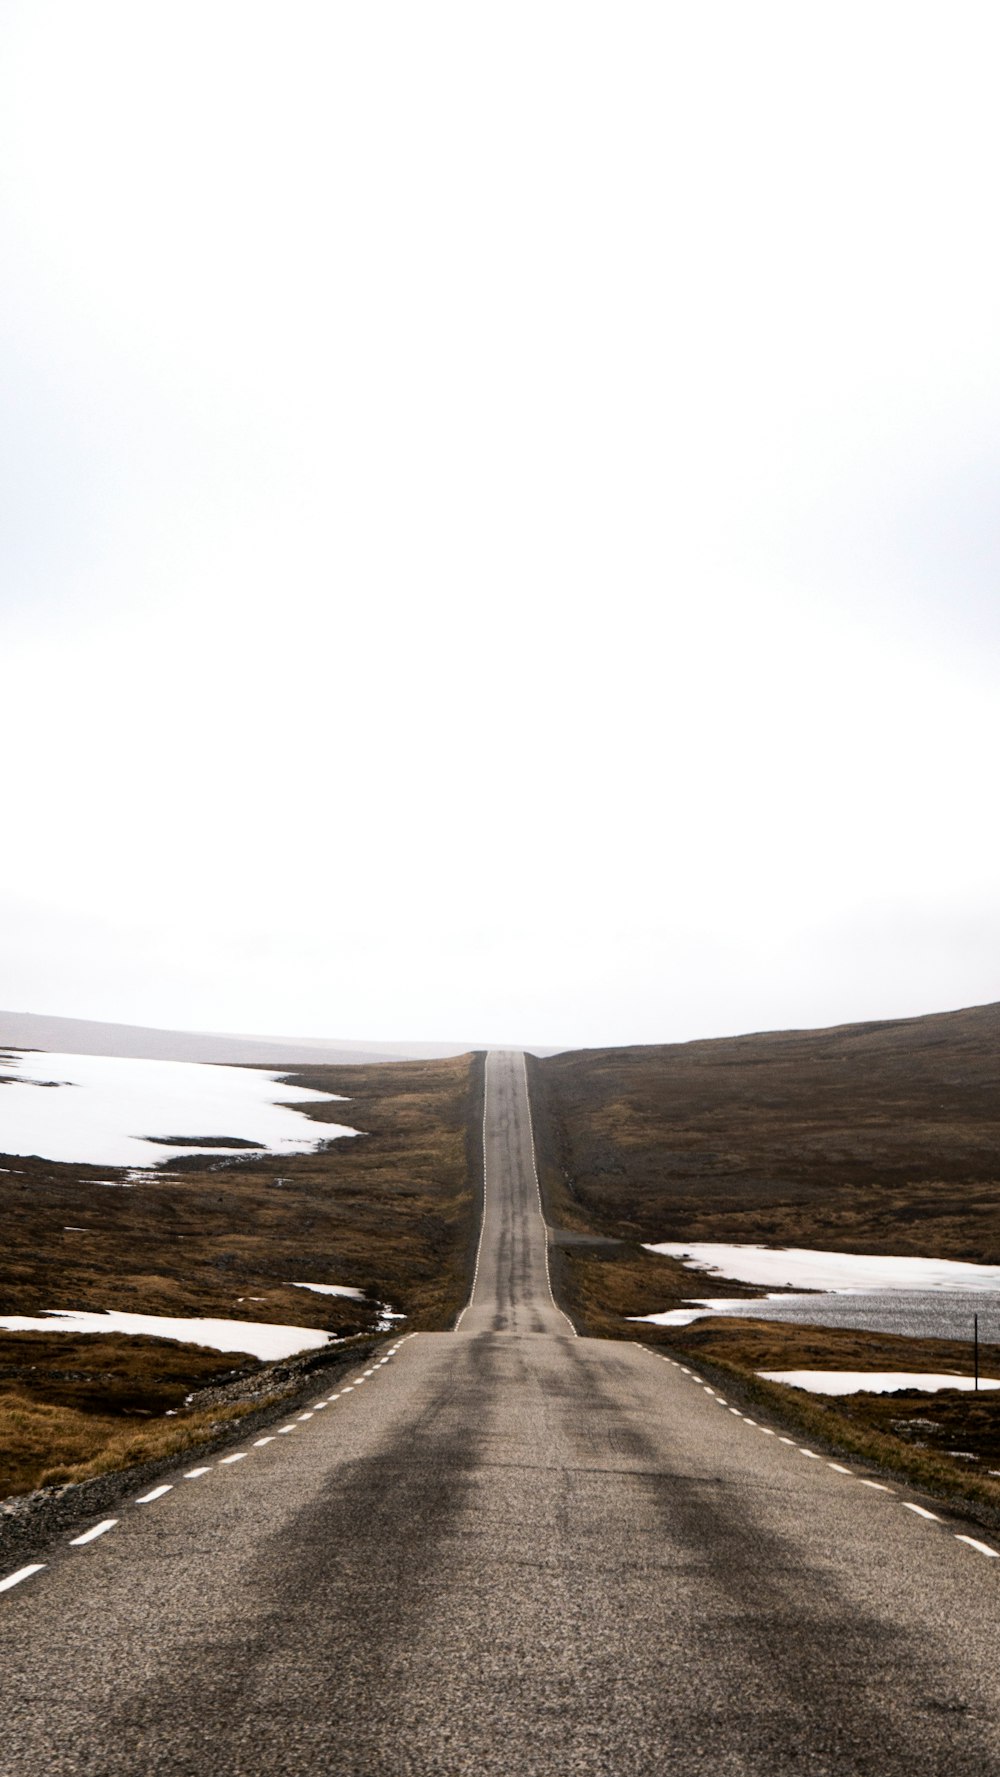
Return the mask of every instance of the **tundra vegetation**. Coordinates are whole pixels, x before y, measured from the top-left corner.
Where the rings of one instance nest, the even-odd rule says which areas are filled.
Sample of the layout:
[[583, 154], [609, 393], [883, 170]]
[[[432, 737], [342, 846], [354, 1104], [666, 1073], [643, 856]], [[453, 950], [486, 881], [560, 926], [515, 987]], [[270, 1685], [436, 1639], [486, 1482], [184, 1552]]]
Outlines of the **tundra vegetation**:
[[[67, 1166], [31, 1158], [0, 1157], [0, 1208], [6, 1237], [0, 1275], [0, 1314], [33, 1316], [52, 1308], [116, 1310], [303, 1325], [345, 1340], [372, 1332], [383, 1303], [405, 1316], [405, 1329], [447, 1327], [466, 1298], [478, 1226], [482, 1056], [446, 1060], [289, 1069], [289, 1080], [350, 1099], [307, 1107], [317, 1122], [348, 1122], [363, 1133], [304, 1155], [176, 1158], [123, 1189], [96, 1182], [113, 1176], [107, 1168]], [[85, 1477], [187, 1449], [266, 1396], [270, 1369], [251, 1356], [140, 1336], [0, 1331], [0, 1498]], [[310, 1282], [351, 1286], [365, 1292], [361, 1301], [291, 1286]]]
[[[627, 1318], [680, 1307], [691, 1298], [752, 1296], [747, 1286], [686, 1269], [676, 1259], [646, 1251], [646, 1243], [665, 1241], [745, 1242], [1000, 1263], [1000, 1007], [993, 1005], [921, 1018], [671, 1045], [566, 1053], [529, 1063], [543, 1190], [554, 1237], [553, 1281], [581, 1330], [604, 1337], [634, 1336], [691, 1358], [760, 1404], [766, 1401], [810, 1434], [977, 1505], [1000, 1520], [1000, 1414], [999, 1395], [951, 1392], [821, 1400], [757, 1377], [758, 1369], [970, 1370], [968, 1344], [721, 1317], [683, 1327], [628, 1326]], [[981, 1348], [981, 1373], [1000, 1378], [1000, 1347]]]

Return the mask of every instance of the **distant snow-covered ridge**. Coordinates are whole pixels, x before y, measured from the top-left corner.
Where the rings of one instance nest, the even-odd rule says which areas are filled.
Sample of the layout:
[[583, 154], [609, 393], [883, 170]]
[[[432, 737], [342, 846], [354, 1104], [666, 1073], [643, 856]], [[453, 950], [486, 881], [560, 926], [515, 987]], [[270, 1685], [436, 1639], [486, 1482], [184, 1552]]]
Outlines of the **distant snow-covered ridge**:
[[337, 1095], [288, 1084], [277, 1071], [202, 1063], [26, 1051], [0, 1050], [0, 1154], [31, 1156], [62, 1163], [150, 1169], [180, 1155], [218, 1156], [263, 1151], [283, 1157], [313, 1151], [331, 1140], [358, 1134], [352, 1127], [308, 1119], [296, 1106], [348, 1100]]

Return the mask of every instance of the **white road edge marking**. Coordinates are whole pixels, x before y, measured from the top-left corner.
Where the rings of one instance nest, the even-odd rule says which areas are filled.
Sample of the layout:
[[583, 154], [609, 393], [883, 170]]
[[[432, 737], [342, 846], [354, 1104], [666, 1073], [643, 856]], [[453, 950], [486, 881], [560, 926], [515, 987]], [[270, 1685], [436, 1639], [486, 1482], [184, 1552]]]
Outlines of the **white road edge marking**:
[[799, 1453], [808, 1458], [820, 1460], [817, 1454], [809, 1449], [804, 1447], [799, 1447]]
[[886, 1485], [863, 1477], [857, 1477], [860, 1483], [872, 1489], [891, 1493], [893, 1490]]
[[853, 1473], [849, 1468], [835, 1462], [829, 1461], [827, 1466], [836, 1472], [849, 1476]]
[[904, 1508], [909, 1510], [927, 1520], [937, 1522], [943, 1522], [938, 1515], [915, 1503], [907, 1501], [903, 1502]]
[[34, 1574], [43, 1570], [46, 1564], [37, 1563], [28, 1565], [21, 1569], [9, 1575], [0, 1582], [0, 1593], [11, 1589]]
[[985, 1556], [991, 1558], [1000, 1558], [1000, 1552], [970, 1536], [956, 1533], [956, 1540], [960, 1541]]
[[87, 1531], [69, 1541], [69, 1547], [82, 1547], [102, 1536], [116, 1526], [119, 1521], [114, 1519], [102, 1521]]
[[487, 1164], [486, 1157], [486, 1132], [489, 1070], [488, 1066], [489, 1054], [484, 1057], [483, 1073], [482, 1159], [483, 1163], [482, 1194], [483, 1198], [479, 1241], [477, 1246], [472, 1284], [468, 1300], [459, 1313], [453, 1331], [458, 1332], [463, 1318], [474, 1298], [478, 1279], [483, 1242], [485, 1233]]
[[313, 1413], [311, 1410], [301, 1413], [298, 1417], [299, 1422], [302, 1422], [311, 1419]]
[[274, 1441], [274, 1435], [266, 1435], [254, 1441], [254, 1447], [260, 1448]]
[[536, 1191], [539, 1217], [542, 1224], [544, 1243], [543, 1249], [547, 1287], [553, 1309], [562, 1315], [572, 1336], [578, 1336], [575, 1327], [567, 1314], [556, 1305], [551, 1283], [551, 1277], [549, 1261], [549, 1229], [544, 1216], [535, 1149], [530, 1096], [527, 1077], [526, 1054], [522, 1050], [521, 1055], [526, 1107], [527, 1111], [530, 1155]]
[[172, 1484], [162, 1484], [136, 1499], [135, 1503], [150, 1503], [155, 1501], [162, 1497], [167, 1493], [172, 1490]]
[[186, 1472], [183, 1478], [188, 1479], [198, 1478], [210, 1472], [210, 1466], [201, 1466]]
[[233, 1464], [246, 1458], [249, 1453], [243, 1450], [220, 1459], [220, 1466]]

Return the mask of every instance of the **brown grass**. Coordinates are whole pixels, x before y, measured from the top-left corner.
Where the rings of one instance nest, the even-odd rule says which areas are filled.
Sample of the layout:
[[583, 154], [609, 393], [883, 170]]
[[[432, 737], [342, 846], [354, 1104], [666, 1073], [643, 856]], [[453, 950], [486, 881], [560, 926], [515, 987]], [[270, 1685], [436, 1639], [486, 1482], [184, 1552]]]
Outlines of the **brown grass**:
[[207, 1440], [222, 1425], [246, 1415], [247, 1406], [238, 1404], [202, 1410], [178, 1419], [123, 1423], [119, 1417], [50, 1404], [19, 1393], [0, 1394], [0, 1498], [25, 1493], [41, 1487], [80, 1482], [91, 1477], [181, 1453]]
[[952, 1014], [811, 1032], [774, 1033], [708, 1042], [558, 1055], [532, 1064], [533, 1104], [544, 1107], [546, 1186], [554, 1219], [634, 1240], [762, 1241], [884, 1253], [926, 1254], [1000, 1264], [1000, 1098], [996, 1076], [1000, 1006], [986, 1006]]

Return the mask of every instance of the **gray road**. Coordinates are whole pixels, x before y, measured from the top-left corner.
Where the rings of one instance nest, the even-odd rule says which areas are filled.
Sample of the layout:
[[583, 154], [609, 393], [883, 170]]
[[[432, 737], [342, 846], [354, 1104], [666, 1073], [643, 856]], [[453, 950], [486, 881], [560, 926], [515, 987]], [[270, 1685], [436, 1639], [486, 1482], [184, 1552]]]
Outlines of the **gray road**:
[[67, 1773], [335, 1774], [341, 1777], [689, 1774], [1000, 1774], [1000, 1683], [996, 1661], [1000, 1564], [955, 1538], [970, 1527], [912, 1513], [906, 1491], [873, 1489], [855, 1464], [836, 1468], [723, 1405], [701, 1382], [637, 1344], [578, 1340], [550, 1299], [520, 1056], [491, 1056], [486, 1124], [487, 1206], [475, 1293], [456, 1333], [410, 1337], [364, 1379], [237, 1462], [218, 1461], [155, 1500], [130, 1504], [113, 1530], [84, 1547], [53, 1549], [45, 1568], [0, 1597], [3, 1772], [33, 1777]]

